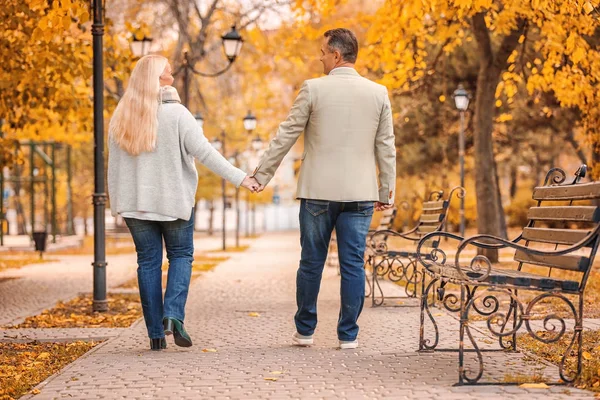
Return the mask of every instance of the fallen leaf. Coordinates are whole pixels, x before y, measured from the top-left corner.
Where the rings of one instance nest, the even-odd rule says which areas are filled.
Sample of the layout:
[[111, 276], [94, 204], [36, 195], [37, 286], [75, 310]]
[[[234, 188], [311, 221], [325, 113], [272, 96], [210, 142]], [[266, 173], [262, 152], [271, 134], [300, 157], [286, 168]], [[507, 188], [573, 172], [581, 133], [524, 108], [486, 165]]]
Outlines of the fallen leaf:
[[279, 378], [271, 377], [264, 377], [264, 380], [271, 381], [277, 381], [278, 379]]
[[271, 371], [271, 374], [275, 375], [279, 375], [284, 373], [284, 371]]
[[582, 354], [583, 358], [586, 360], [590, 360], [592, 359], [592, 355], [589, 352], [585, 351]]
[[37, 359], [45, 359], [49, 357], [50, 357], [50, 353], [46, 352], [43, 352], [38, 355]]
[[209, 352], [217, 352], [217, 350], [212, 348], [206, 348], [208, 349], [204, 349], [201, 351], [206, 353]]
[[260, 314], [256, 312], [250, 312], [249, 314], [248, 312], [248, 316], [253, 317], [260, 317]]
[[537, 389], [545, 389], [549, 388], [549, 386], [542, 382], [543, 383], [526, 383], [519, 385], [520, 388]]
[[40, 390], [36, 389], [33, 389], [31, 392], [31, 394], [36, 395], [40, 393]]

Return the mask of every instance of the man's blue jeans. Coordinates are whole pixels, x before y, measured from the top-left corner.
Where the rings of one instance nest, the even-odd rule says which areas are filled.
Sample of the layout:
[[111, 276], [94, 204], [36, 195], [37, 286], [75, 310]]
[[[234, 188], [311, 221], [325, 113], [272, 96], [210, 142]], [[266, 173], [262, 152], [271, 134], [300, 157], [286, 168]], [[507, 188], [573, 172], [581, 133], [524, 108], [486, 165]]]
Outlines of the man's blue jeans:
[[[148, 332], [149, 338], [164, 338], [164, 333], [162, 321], [164, 317], [172, 317], [184, 322], [185, 308], [191, 276], [194, 248], [193, 243], [194, 211], [188, 221], [180, 220], [165, 222], [124, 218], [131, 233], [136, 247], [138, 267], [137, 272], [141, 300], [144, 317]], [[163, 305], [162, 286], [163, 238], [169, 263], [166, 291]]]
[[366, 239], [374, 209], [374, 202], [339, 202], [302, 199], [300, 213], [301, 244], [302, 248], [300, 265], [297, 274], [297, 302], [298, 310], [295, 316], [296, 329], [299, 334], [309, 336], [313, 334], [317, 324], [317, 301], [322, 275], [332, 231], [336, 229], [341, 276], [341, 307], [338, 324], [338, 340], [351, 341], [356, 340], [359, 329], [357, 321], [364, 305], [364, 289], [365, 285], [364, 258]]

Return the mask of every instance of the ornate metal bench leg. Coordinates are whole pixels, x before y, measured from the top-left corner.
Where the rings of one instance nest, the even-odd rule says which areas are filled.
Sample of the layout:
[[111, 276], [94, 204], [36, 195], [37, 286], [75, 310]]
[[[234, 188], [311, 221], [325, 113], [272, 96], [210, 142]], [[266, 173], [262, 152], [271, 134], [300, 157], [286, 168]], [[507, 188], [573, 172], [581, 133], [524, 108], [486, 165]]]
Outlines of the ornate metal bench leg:
[[371, 280], [369, 275], [368, 266], [371, 266], [372, 269], [372, 256], [369, 255], [364, 265], [365, 277], [365, 297], [367, 298], [371, 296], [372, 289], [371, 285]]
[[[378, 263], [375, 258], [373, 263], [372, 284], [372, 306], [375, 307], [383, 305], [385, 300], [384, 294], [379, 281], [380, 276], [383, 279], [385, 273], [389, 272], [389, 258], [385, 257], [381, 257], [381, 259]], [[378, 301], [377, 297], [376, 292], [380, 295], [380, 299]]]
[[[537, 296], [528, 303], [522, 319], [523, 319], [528, 332], [534, 339], [543, 343], [553, 343], [559, 341], [567, 332], [565, 319], [572, 317], [575, 321], [575, 325], [572, 337], [561, 359], [559, 366], [559, 374], [563, 382], [572, 383], [580, 376], [582, 365], [582, 351], [583, 309], [583, 299], [582, 295], [577, 295], [579, 298], [579, 313], [576, 309], [572, 301], [564, 295], [560, 293], [545, 292]], [[557, 299], [563, 302], [567, 307], [568, 316], [563, 316], [556, 313], [547, 314], [543, 319], [543, 331], [532, 328], [530, 321], [532, 316], [532, 312], [537, 305], [542, 303], [545, 299]], [[565, 371], [567, 358], [571, 355], [576, 341], [577, 343], [577, 370], [569, 376]], [[522, 308], [521, 303], [518, 307]], [[518, 302], [519, 299], [514, 299]]]
[[[460, 303], [461, 309], [459, 340], [459, 384], [474, 384], [483, 376], [483, 357], [481, 351], [471, 333], [468, 323], [469, 317], [468, 318], [469, 312], [472, 308], [475, 309], [475, 301], [482, 295], [474, 296], [477, 287], [474, 288], [467, 300], [467, 293], [468, 289], [465, 285], [461, 285], [461, 299]], [[464, 366], [464, 346], [465, 332], [473, 348], [477, 357], [478, 367], [477, 375], [474, 377], [469, 377]], [[480, 314], [482, 312], [476, 311]]]
[[[433, 277], [429, 284], [425, 288], [425, 283], [423, 278], [420, 311], [420, 326], [419, 347], [419, 351], [425, 351], [423, 350], [431, 351], [435, 349], [439, 342], [439, 331], [434, 318], [429, 308], [429, 294], [438, 279]], [[425, 330], [424, 326], [425, 320], [425, 312], [431, 321], [435, 332], [435, 336], [432, 345], [430, 339], [425, 339]]]
[[465, 325], [468, 321], [466, 313], [465, 294], [465, 286], [461, 285], [460, 315], [459, 340], [459, 366], [458, 370], [459, 374], [459, 383], [460, 385], [464, 384], [463, 378], [464, 372], [464, 341]]
[[[568, 383], [573, 383], [580, 375], [582, 371], [583, 337], [582, 338], [583, 326], [583, 296], [578, 294], [579, 300], [579, 313], [576, 312], [573, 306], [571, 306], [572, 310], [575, 315], [575, 323], [573, 337], [563, 356], [559, 365], [559, 374], [562, 380]], [[571, 353], [575, 342], [577, 342], [577, 368], [575, 372], [572, 376], [567, 376], [565, 369], [567, 359]], [[563, 296], [563, 298], [568, 304], [568, 300]], [[556, 340], [560, 339], [561, 335]], [[564, 330], [564, 324], [563, 326], [563, 332]]]
[[377, 270], [378, 266], [376, 262], [376, 258], [374, 256], [372, 264], [371, 289], [372, 307], [378, 306], [377, 301], [376, 303], [375, 287], [376, 283], [378, 286], [379, 284], [377, 281]]
[[[517, 292], [515, 289], [514, 294], [515, 295], [510, 297], [510, 304], [508, 312], [506, 314], [506, 318], [504, 319], [500, 328], [500, 334], [504, 333], [511, 319], [512, 319], [512, 328], [509, 330], [514, 333], [507, 336], [502, 335], [498, 337], [498, 341], [501, 348], [505, 350], [516, 351], [516, 340], [517, 322], [518, 324], [517, 303], [515, 299], [517, 296]], [[513, 291], [509, 288], [508, 291], [510, 293]], [[496, 308], [493, 312], [497, 312]], [[510, 340], [506, 339], [510, 336]]]
[[406, 280], [405, 291], [407, 297], [411, 298], [415, 298], [417, 295], [417, 287], [419, 280], [419, 272], [417, 266], [417, 260], [415, 259], [409, 258], [407, 263], [403, 270], [403, 275]]

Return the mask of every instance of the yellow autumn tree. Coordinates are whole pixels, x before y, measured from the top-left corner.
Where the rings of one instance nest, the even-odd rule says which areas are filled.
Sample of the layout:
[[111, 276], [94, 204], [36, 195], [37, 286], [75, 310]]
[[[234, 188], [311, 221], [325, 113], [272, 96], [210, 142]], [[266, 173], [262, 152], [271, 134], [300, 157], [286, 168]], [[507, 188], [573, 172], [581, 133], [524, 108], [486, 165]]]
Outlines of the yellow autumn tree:
[[[497, 101], [503, 98], [509, 105], [520, 87], [526, 88], [528, 96], [538, 96], [544, 92], [552, 93], [562, 107], [576, 107], [581, 113], [581, 125], [588, 133], [594, 147], [598, 146], [599, 122], [599, 95], [596, 89], [600, 75], [600, 53], [597, 48], [599, 20], [592, 4], [586, 1], [568, 1], [534, 0], [530, 2], [515, 0], [386, 0], [376, 15], [369, 31], [366, 57], [367, 65], [394, 94], [410, 93], [427, 84], [428, 79], [441, 72], [440, 60], [451, 56], [458, 49], [474, 41], [479, 67], [474, 104], [474, 147], [478, 226], [479, 232], [505, 237], [504, 214], [500, 200], [492, 137]], [[494, 261], [497, 255], [492, 252], [488, 256]]]
[[70, 142], [79, 141], [91, 125], [91, 106], [86, 81], [91, 75], [91, 46], [83, 39], [84, 33], [81, 27], [90, 19], [85, 3], [71, 0], [53, 1], [38, 0], [12, 1], [6, 0], [0, 8], [0, 47], [3, 61], [0, 67], [0, 113], [3, 119], [2, 129], [4, 140], [25, 139], [52, 140]]
[[[93, 125], [92, 98], [92, 38], [88, 2], [79, 0], [3, 0], [0, 9], [0, 51], [3, 61], [0, 66], [0, 165], [13, 166], [24, 153], [14, 151], [16, 142], [25, 140], [62, 142], [74, 146], [73, 160], [89, 157], [88, 150], [93, 149], [92, 136]], [[132, 60], [125, 36], [127, 32], [115, 35], [110, 31], [111, 25], [108, 20], [105, 36], [105, 77], [110, 89], [113, 78], [123, 77], [130, 68]], [[73, 168], [75, 185], [75, 214], [82, 216], [89, 212], [92, 189], [89, 184], [93, 175], [93, 164], [87, 162], [83, 168]], [[111, 95], [106, 103], [106, 109], [110, 110], [116, 103]], [[66, 171], [57, 170], [59, 187]], [[17, 204], [18, 218], [23, 221], [22, 207]], [[20, 175], [22, 168], [15, 168], [14, 174]], [[64, 167], [60, 162], [58, 168]], [[19, 193], [18, 186], [14, 191]], [[30, 194], [21, 193], [24, 197]]]

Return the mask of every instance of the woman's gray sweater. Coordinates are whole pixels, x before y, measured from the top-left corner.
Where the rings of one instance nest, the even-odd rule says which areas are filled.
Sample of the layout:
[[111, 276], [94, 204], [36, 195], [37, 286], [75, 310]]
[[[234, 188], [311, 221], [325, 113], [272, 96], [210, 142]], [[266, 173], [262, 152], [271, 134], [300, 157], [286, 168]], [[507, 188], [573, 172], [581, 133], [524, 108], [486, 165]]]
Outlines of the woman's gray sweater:
[[194, 158], [218, 175], [239, 187], [246, 176], [245, 172], [233, 166], [209, 143], [195, 119], [186, 107], [176, 102], [167, 102], [159, 105], [156, 149], [152, 152], [146, 152], [136, 156], [130, 155], [109, 138], [108, 185], [112, 215], [134, 211], [150, 212], [185, 220], [189, 220], [194, 204], [198, 181], [198, 175], [195, 164]]

